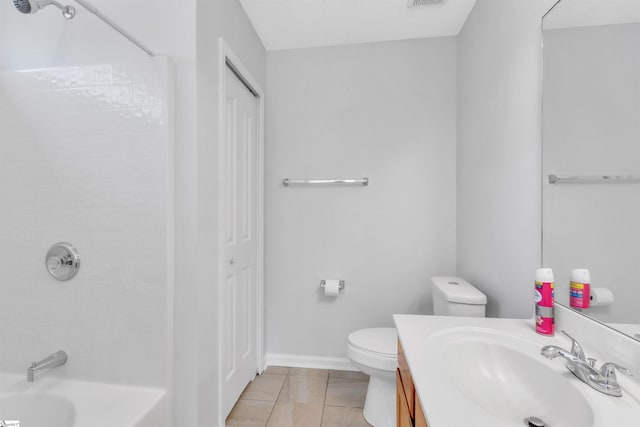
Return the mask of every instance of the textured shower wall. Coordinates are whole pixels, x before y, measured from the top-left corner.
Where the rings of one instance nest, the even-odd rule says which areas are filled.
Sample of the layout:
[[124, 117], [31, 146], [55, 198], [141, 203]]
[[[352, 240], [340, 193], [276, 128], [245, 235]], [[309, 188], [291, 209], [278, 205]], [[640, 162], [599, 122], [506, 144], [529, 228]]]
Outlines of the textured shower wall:
[[[29, 363], [61, 349], [69, 354], [69, 363], [51, 374], [64, 377], [132, 384], [165, 385], [169, 355], [167, 351], [168, 325], [168, 239], [170, 235], [168, 205], [171, 201], [169, 159], [171, 143], [169, 68], [166, 59], [144, 60], [89, 66], [73, 66], [0, 72], [0, 198], [2, 205], [0, 212], [0, 296], [0, 371], [23, 373]], [[44, 264], [44, 257], [49, 245], [59, 241], [69, 241], [79, 249], [82, 264], [78, 275], [68, 282], [58, 282], [47, 274]]]

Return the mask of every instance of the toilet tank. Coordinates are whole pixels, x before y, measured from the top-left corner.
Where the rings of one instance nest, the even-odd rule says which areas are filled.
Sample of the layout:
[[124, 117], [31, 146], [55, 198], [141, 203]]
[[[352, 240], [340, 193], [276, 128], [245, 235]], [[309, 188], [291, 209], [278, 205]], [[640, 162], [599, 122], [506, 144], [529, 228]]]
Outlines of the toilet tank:
[[487, 299], [485, 295], [472, 285], [459, 277], [444, 277], [432, 277], [433, 291], [433, 309], [434, 315], [473, 317], [485, 317]]

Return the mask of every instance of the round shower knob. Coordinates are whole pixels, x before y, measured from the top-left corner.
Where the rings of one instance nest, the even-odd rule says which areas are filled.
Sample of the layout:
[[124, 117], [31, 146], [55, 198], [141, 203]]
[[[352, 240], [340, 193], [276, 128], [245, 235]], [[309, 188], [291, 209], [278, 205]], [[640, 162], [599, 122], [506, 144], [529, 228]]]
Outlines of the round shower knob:
[[77, 274], [80, 266], [80, 260], [78, 252], [74, 246], [67, 242], [60, 242], [51, 246], [45, 258], [45, 265], [50, 275], [56, 279], [62, 281], [70, 280], [72, 278]]

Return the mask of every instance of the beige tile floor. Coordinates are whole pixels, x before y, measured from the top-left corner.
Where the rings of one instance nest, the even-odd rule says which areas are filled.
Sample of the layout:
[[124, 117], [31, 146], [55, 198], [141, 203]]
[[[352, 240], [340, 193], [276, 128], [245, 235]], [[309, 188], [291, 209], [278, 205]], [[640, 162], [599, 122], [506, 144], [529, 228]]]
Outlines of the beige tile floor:
[[369, 379], [367, 375], [358, 372], [280, 367], [269, 367], [265, 372], [248, 385], [226, 420], [226, 427], [370, 427], [361, 415]]

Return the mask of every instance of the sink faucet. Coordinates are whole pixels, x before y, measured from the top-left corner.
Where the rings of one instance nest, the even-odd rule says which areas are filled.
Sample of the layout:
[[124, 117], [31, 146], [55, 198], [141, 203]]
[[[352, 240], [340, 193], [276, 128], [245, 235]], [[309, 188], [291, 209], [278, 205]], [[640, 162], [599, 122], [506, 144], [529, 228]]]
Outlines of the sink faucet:
[[593, 388], [605, 394], [618, 397], [622, 396], [622, 392], [615, 373], [616, 369], [627, 375], [632, 376], [632, 372], [628, 369], [614, 363], [607, 363], [603, 364], [599, 371], [595, 367], [596, 359], [586, 357], [581, 345], [572, 337], [564, 331], [560, 331], [572, 341], [572, 347], [570, 352], [554, 345], [544, 346], [541, 350], [541, 354], [549, 359], [560, 357], [567, 361], [566, 368], [571, 372], [579, 379]]
[[50, 370], [62, 365], [67, 362], [67, 354], [63, 351], [59, 351], [50, 355], [44, 359], [38, 362], [33, 362], [27, 370], [27, 382], [34, 382], [34, 373], [39, 370], [46, 369]]

